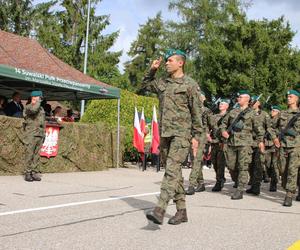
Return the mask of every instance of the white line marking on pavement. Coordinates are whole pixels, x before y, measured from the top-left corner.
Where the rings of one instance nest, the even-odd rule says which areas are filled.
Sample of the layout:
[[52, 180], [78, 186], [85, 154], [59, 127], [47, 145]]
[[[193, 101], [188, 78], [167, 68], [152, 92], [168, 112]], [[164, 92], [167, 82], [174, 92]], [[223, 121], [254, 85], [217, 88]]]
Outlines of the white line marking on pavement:
[[44, 207], [32, 208], [28, 209], [18, 210], [0, 213], [0, 216], [12, 215], [17, 214], [32, 212], [37, 211], [47, 210], [51, 209], [67, 207], [82, 205], [88, 204], [105, 202], [107, 201], [120, 200], [128, 198], [140, 197], [147, 196], [156, 195], [160, 193], [161, 192], [155, 192], [151, 193], [148, 193], [132, 195], [125, 196], [121, 196], [109, 198], [93, 200], [86, 201], [80, 202], [76, 202], [63, 204], [50, 206]]
[[[99, 203], [109, 201], [120, 200], [128, 198], [140, 197], [156, 195], [160, 193], [161, 192], [154, 192], [150, 193], [147, 193], [139, 194], [124, 196], [120, 196], [109, 198], [93, 200], [78, 202], [68, 203], [50, 206], [33, 208], [18, 210], [11, 211], [5, 212], [0, 213], [0, 217], [3, 216], [32, 212], [46, 210], [60, 208], [76, 206], [88, 204]], [[215, 185], [209, 184], [211, 185], [206, 185], [206, 187], [211, 187]], [[230, 183], [225, 183], [225, 185], [232, 184], [232, 182], [228, 182]]]

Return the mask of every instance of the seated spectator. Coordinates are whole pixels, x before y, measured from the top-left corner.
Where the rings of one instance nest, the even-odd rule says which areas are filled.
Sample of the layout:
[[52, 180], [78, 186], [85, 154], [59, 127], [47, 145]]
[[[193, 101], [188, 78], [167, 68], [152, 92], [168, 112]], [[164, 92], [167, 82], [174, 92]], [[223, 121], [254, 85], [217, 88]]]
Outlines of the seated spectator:
[[57, 121], [61, 122], [62, 120], [62, 110], [61, 106], [57, 106], [53, 111], [53, 116]]
[[5, 108], [7, 104], [7, 100], [4, 96], [0, 96], [0, 115], [6, 115], [4, 109], [5, 111]]
[[12, 101], [8, 103], [5, 109], [5, 111], [6, 115], [16, 117], [23, 117], [23, 110], [24, 108], [21, 102], [21, 96], [19, 92], [14, 92], [12, 96]]
[[63, 120], [65, 122], [74, 122], [73, 112], [72, 109], [68, 109], [67, 112], [67, 116], [63, 117], [62, 121]]

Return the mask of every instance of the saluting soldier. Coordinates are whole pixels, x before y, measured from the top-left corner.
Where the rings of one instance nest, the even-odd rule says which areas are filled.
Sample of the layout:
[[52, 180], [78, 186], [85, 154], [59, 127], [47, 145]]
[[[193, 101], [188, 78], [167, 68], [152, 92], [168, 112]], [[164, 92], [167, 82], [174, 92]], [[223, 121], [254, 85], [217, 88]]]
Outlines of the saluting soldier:
[[[282, 206], [292, 206], [292, 201], [297, 189], [297, 177], [300, 165], [300, 109], [298, 108], [300, 93], [296, 90], [289, 90], [287, 93], [287, 99], [288, 109], [281, 111], [278, 120], [279, 136], [274, 139], [274, 143], [277, 148], [280, 148], [280, 156], [282, 171], [287, 173], [287, 179], [285, 187], [286, 191], [286, 195]], [[298, 193], [297, 200], [300, 200], [300, 196]]]
[[147, 218], [157, 224], [162, 224], [166, 209], [170, 200], [172, 200], [176, 203], [177, 213], [167, 223], [175, 225], [188, 221], [185, 198], [185, 192], [181, 167], [188, 154], [191, 142], [193, 147], [193, 151], [197, 152], [199, 140], [203, 131], [203, 127], [201, 118], [202, 112], [202, 104], [200, 101], [200, 87], [195, 81], [184, 73], [184, 67], [186, 59], [184, 51], [171, 49], [166, 52], [165, 57], [165, 65], [169, 77], [160, 79], [155, 79], [155, 74], [162, 62], [162, 58], [153, 62], [149, 71], [144, 78], [144, 88], [158, 94], [160, 105], [160, 114], [161, 132], [160, 151], [163, 155], [165, 171], [161, 186], [160, 194], [157, 206], [146, 214]]
[[45, 114], [44, 110], [41, 106], [42, 91], [31, 91], [31, 102], [25, 106], [24, 113], [24, 122], [25, 148], [26, 146], [25, 155], [25, 180], [30, 182], [35, 181], [42, 181], [38, 174], [40, 171], [38, 167], [39, 154], [45, 135]]
[[234, 200], [242, 199], [244, 191], [248, 182], [248, 169], [251, 161], [252, 151], [251, 145], [253, 144], [253, 132], [255, 133], [261, 152], [264, 152], [264, 145], [263, 141], [264, 129], [255, 121], [255, 111], [249, 106], [250, 96], [249, 92], [246, 90], [241, 90], [238, 94], [238, 101], [239, 107], [230, 111], [224, 118], [220, 127], [221, 133], [224, 138], [227, 139], [227, 148], [225, 152], [226, 163], [231, 173], [238, 185], [236, 190], [230, 198]]
[[215, 185], [212, 189], [213, 192], [217, 192], [221, 191], [224, 186], [225, 180], [226, 182], [225, 175], [225, 170], [226, 162], [224, 154], [224, 143], [227, 143], [226, 142], [220, 133], [220, 126], [227, 113], [228, 107], [229, 109], [230, 100], [228, 99], [221, 99], [220, 103], [219, 104], [219, 113], [213, 115], [212, 122], [213, 120], [213, 127], [210, 134], [211, 140], [211, 156], [212, 162], [216, 175], [216, 181]]

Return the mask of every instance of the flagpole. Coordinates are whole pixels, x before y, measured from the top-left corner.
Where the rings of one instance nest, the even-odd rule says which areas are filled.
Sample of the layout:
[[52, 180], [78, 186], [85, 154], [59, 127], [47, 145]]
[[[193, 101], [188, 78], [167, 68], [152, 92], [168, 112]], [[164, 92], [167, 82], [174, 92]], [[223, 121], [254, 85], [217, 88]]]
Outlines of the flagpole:
[[[87, 71], [87, 67], [88, 51], [88, 45], [89, 33], [89, 29], [90, 13], [90, 7], [91, 5], [90, 0], [88, 0], [88, 8], [87, 23], [86, 34], [85, 45], [85, 49], [84, 66], [84, 73], [85, 75]], [[84, 113], [85, 107], [85, 100], [81, 100], [81, 113], [80, 111], [81, 117], [82, 117]]]

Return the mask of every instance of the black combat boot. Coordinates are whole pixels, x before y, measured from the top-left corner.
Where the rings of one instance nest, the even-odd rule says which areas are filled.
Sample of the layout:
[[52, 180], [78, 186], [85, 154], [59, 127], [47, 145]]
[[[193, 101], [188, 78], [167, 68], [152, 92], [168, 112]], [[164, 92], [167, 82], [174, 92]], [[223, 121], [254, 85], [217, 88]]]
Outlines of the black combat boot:
[[186, 209], [181, 209], [176, 212], [175, 216], [173, 216], [173, 217], [169, 219], [168, 223], [172, 225], [177, 225], [181, 223], [186, 222], [188, 221]]
[[35, 172], [33, 171], [31, 174], [33, 181], [41, 181], [41, 177]]
[[240, 190], [236, 190], [232, 196], [231, 197], [232, 200], [236, 200], [243, 199], [243, 191]]
[[185, 192], [186, 195], [194, 195], [195, 193], [195, 188], [193, 186], [189, 186], [187, 190]]
[[222, 183], [218, 181], [217, 181], [214, 187], [212, 188], [212, 192], [220, 192], [222, 189]]
[[296, 198], [296, 201], [300, 201], [300, 187], [298, 187], [298, 194]]
[[165, 214], [165, 210], [159, 207], [155, 207], [154, 210], [149, 211], [146, 215], [147, 219], [151, 221], [156, 224], [160, 224], [159, 225], [163, 224], [164, 214]]
[[260, 193], [260, 186], [259, 185], [255, 185], [253, 186], [249, 189], [246, 190], [246, 193], [251, 194], [258, 196]]
[[25, 181], [30, 182], [32, 182], [34, 180], [30, 172], [26, 172], [24, 177]]
[[201, 192], [205, 191], [205, 185], [203, 184], [198, 184], [197, 189], [196, 187], [195, 192]]
[[277, 182], [273, 180], [271, 180], [269, 190], [271, 192], [276, 192], [277, 190]]

